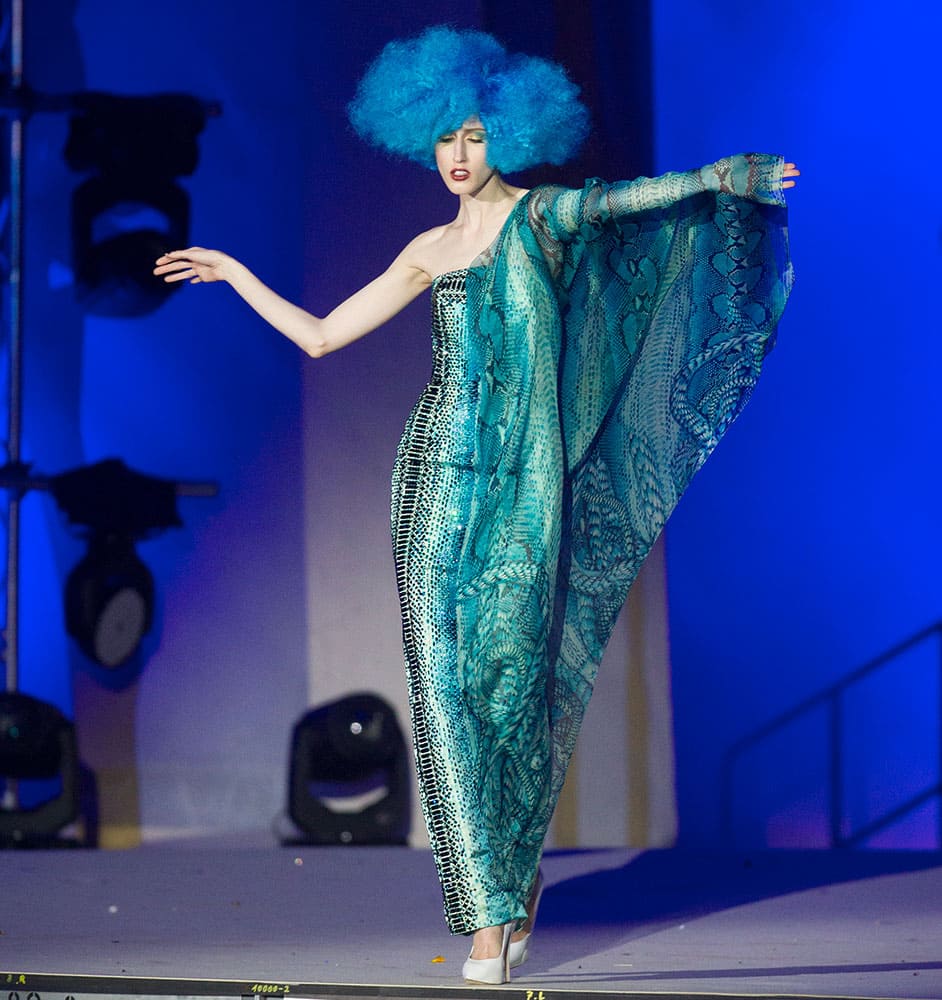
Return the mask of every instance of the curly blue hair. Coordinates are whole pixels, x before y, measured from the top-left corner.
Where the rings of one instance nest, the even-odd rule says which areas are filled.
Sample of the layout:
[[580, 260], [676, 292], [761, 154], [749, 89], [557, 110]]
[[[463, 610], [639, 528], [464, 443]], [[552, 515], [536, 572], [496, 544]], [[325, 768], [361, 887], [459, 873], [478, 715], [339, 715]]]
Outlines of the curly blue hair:
[[576, 154], [589, 132], [589, 113], [579, 98], [579, 88], [569, 80], [562, 67], [541, 58], [508, 53], [496, 39], [483, 32], [436, 26], [411, 39], [391, 41], [369, 66], [348, 109], [351, 124], [364, 139], [392, 153], [435, 168], [434, 148], [439, 137], [460, 128], [471, 116], [478, 115], [487, 132], [487, 160], [499, 172], [510, 173], [545, 163], [559, 165]]

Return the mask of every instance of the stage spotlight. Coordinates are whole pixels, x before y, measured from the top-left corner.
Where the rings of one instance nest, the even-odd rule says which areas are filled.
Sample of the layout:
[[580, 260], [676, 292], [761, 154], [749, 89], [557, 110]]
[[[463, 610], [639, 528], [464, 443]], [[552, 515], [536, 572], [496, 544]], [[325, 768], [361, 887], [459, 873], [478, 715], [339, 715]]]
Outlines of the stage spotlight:
[[116, 668], [127, 662], [137, 649], [153, 622], [155, 593], [153, 577], [136, 553], [132, 540], [126, 536], [105, 534], [91, 536], [88, 552], [68, 575], [65, 591], [66, 630], [90, 659], [107, 668]]
[[78, 299], [89, 312], [110, 316], [138, 316], [151, 312], [179, 289], [177, 285], [153, 281], [153, 260], [166, 250], [188, 244], [189, 198], [174, 178], [194, 172], [198, 159], [197, 137], [204, 127], [207, 115], [219, 113], [218, 107], [186, 95], [161, 95], [149, 97], [123, 97], [101, 93], [87, 93], [77, 96], [64, 156], [72, 170], [96, 173], [75, 190], [72, 203], [72, 252]]
[[72, 195], [72, 254], [78, 300], [85, 310], [96, 315], [124, 317], [142, 316], [156, 310], [178, 287], [164, 282], [155, 282], [152, 275], [153, 261], [167, 250], [189, 244], [189, 198], [179, 186], [171, 182], [118, 179], [94, 177], [81, 184]]
[[359, 693], [308, 711], [295, 725], [292, 738], [289, 784], [289, 816], [304, 836], [289, 842], [319, 844], [405, 844], [410, 824], [409, 799], [410, 778], [406, 746], [393, 709], [377, 695]]
[[59, 507], [66, 513], [70, 522], [88, 529], [89, 550], [67, 578], [65, 593], [66, 628], [89, 657], [106, 668], [118, 668], [132, 656], [153, 622], [155, 593], [154, 579], [133, 548], [135, 540], [152, 536], [165, 528], [181, 524], [176, 505], [176, 484], [130, 470], [119, 460], [112, 459], [57, 475], [49, 485]]
[[17, 781], [17, 797], [21, 803], [28, 800], [30, 782], [47, 782], [58, 779], [59, 793], [28, 807], [0, 808], [0, 846], [49, 846], [61, 829], [76, 819], [79, 813], [79, 768], [74, 727], [57, 708], [30, 696], [19, 693], [3, 692], [0, 696], [0, 778], [5, 786], [10, 781]]

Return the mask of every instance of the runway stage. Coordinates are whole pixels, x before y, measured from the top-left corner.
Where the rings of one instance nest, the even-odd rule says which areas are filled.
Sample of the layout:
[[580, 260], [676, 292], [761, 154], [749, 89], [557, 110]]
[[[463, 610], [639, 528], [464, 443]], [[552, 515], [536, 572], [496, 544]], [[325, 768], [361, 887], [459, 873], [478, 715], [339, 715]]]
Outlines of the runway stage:
[[468, 942], [444, 931], [438, 887], [429, 853], [405, 848], [287, 848], [234, 840], [143, 847], [128, 852], [66, 851], [0, 853], [0, 1000], [168, 996], [239, 997], [249, 996], [446, 998], [512, 996], [518, 1000], [557, 1000], [574, 997], [795, 997], [942, 998], [942, 853], [776, 852], [737, 854], [613, 850], [551, 853], [544, 861], [547, 884], [530, 959], [508, 986], [471, 988], [458, 979]]

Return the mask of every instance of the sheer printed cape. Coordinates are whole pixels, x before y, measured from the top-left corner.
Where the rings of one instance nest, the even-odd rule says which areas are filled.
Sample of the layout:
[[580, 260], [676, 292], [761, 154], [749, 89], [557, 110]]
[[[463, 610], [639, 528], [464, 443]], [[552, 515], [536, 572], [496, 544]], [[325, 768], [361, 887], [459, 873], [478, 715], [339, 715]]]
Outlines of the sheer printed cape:
[[529, 852], [535, 865], [610, 631], [639, 568], [685, 488], [747, 401], [769, 350], [792, 283], [779, 157], [746, 153], [694, 171], [611, 184], [589, 179], [582, 189], [536, 187], [519, 201], [490, 252], [469, 271], [467, 317], [482, 356], [469, 359], [479, 377], [476, 419], [475, 486], [458, 573], [458, 671], [465, 697], [493, 725], [481, 738], [483, 796], [497, 805], [501, 862]]

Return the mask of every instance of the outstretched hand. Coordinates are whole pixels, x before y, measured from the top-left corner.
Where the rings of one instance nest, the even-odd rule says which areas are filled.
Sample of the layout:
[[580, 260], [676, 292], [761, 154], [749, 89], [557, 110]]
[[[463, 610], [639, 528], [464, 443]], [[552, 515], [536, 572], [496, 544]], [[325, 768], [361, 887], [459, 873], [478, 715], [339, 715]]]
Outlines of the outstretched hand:
[[794, 163], [784, 163], [782, 188], [790, 188], [795, 186], [796, 182], [794, 180], [788, 179], [800, 176], [800, 171]]
[[153, 273], [158, 276], [163, 276], [164, 282], [175, 282], [188, 280], [192, 283], [205, 283], [228, 279], [225, 270], [227, 265], [233, 259], [221, 252], [198, 247], [192, 247], [185, 250], [171, 251], [157, 259]]

